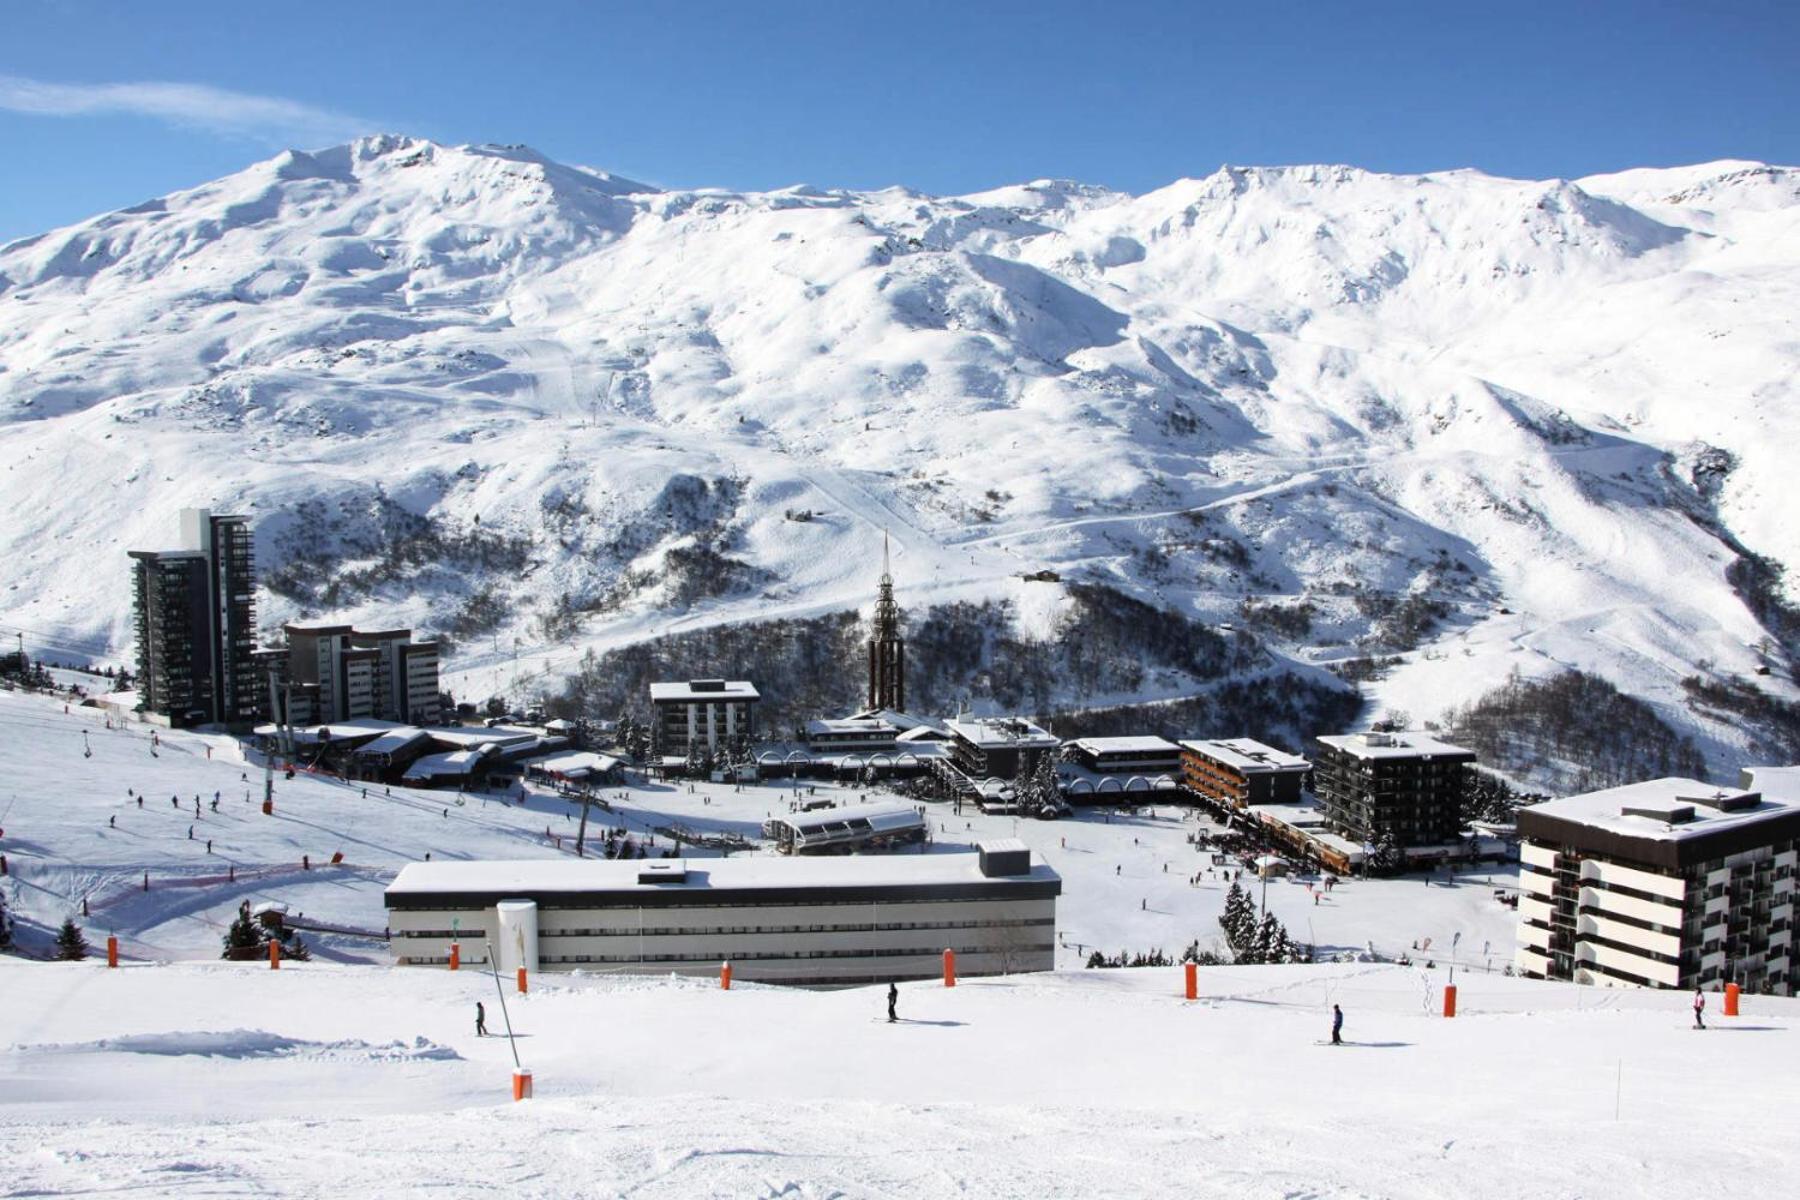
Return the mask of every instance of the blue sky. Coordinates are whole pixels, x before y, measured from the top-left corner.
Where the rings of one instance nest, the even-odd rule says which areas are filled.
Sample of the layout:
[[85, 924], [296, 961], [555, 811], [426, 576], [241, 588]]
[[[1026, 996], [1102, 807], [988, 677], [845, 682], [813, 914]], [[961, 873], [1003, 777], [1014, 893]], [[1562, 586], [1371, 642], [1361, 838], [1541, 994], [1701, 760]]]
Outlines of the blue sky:
[[1231, 163], [1343, 162], [1391, 172], [1470, 166], [1509, 176], [1549, 177], [1731, 157], [1800, 163], [1800, 1], [1769, 2], [1355, 3], [998, 2], [804, 3], [493, 3], [312, 0], [306, 5], [8, 0], [0, 40], [0, 241], [225, 175], [288, 145], [317, 146], [384, 129], [455, 142], [525, 142], [552, 156], [671, 186], [909, 186], [949, 194], [1042, 177], [1069, 177], [1140, 191]]

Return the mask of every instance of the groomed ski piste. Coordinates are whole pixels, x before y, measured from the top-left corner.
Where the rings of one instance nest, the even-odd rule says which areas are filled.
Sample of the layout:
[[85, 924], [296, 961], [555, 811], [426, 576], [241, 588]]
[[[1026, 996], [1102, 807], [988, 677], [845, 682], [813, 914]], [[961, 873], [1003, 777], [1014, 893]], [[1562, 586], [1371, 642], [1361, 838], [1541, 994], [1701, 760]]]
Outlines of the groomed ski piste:
[[[1091, 971], [901, 986], [898, 1025], [884, 1022], [884, 988], [815, 992], [662, 978], [543, 976], [506, 1004], [536, 1098], [511, 1102], [508, 1040], [473, 1035], [474, 1002], [486, 1002], [490, 1030], [504, 1029], [492, 977], [478, 973], [325, 964], [105, 966], [3, 962], [7, 1033], [0, 1057], [0, 1150], [10, 1195], [566, 1196], [1017, 1197], [1598, 1197], [1768, 1194], [1768, 1181], [1796, 1178], [1794, 1034], [1800, 1003], [1747, 997], [1742, 1015], [1691, 1033], [1686, 996], [1459, 975], [1459, 1016], [1436, 1016], [1442, 974], [1381, 964], [1201, 969], [1199, 1001], [1183, 1001], [1179, 969]], [[1346, 1046], [1323, 1046], [1332, 1002], [1344, 1007]]]
[[[228, 738], [163, 733], [154, 757], [146, 726], [106, 729], [102, 715], [43, 698], [0, 692], [0, 844], [10, 871], [1, 881], [25, 954], [42, 954], [61, 919], [73, 913], [99, 951], [109, 931], [122, 939], [122, 967], [0, 956], [0, 1155], [12, 1195], [563, 1196], [1617, 1196], [1733, 1193], [1796, 1175], [1796, 1001], [1745, 996], [1742, 1014], [1693, 1033], [1687, 995], [1540, 984], [1480, 969], [1511, 958], [1514, 915], [1493, 896], [1514, 881], [1502, 868], [1447, 880], [1348, 881], [1315, 904], [1302, 883], [1271, 881], [1266, 902], [1296, 936], [1332, 954], [1403, 952], [1430, 937], [1412, 966], [1373, 962], [1199, 969], [1199, 1000], [1185, 1001], [1181, 968], [1082, 970], [1084, 954], [1213, 945], [1225, 888], [1185, 838], [1196, 826], [1172, 806], [1046, 822], [932, 812], [935, 854], [1015, 833], [1064, 876], [1056, 973], [900, 985], [899, 1024], [886, 1024], [884, 987], [814, 992], [648, 974], [540, 973], [524, 997], [479, 971], [395, 967], [379, 939], [312, 931], [312, 963], [224, 963], [217, 958], [224, 927], [240, 902], [276, 901], [320, 924], [379, 931], [384, 883], [414, 859], [566, 857], [569, 803], [545, 792], [512, 798], [362, 787], [306, 775], [275, 781], [275, 815], [260, 814], [260, 777]], [[788, 797], [782, 788], [632, 784], [598, 820], [644, 836], [659, 824], [748, 833]], [[495, 1034], [511, 1025], [536, 1095], [512, 1102], [513, 1044], [473, 1032], [477, 1000]], [[1458, 1016], [1441, 1016], [1451, 957], [1460, 954]], [[1346, 1047], [1327, 1046], [1332, 1003], [1344, 1007]]]

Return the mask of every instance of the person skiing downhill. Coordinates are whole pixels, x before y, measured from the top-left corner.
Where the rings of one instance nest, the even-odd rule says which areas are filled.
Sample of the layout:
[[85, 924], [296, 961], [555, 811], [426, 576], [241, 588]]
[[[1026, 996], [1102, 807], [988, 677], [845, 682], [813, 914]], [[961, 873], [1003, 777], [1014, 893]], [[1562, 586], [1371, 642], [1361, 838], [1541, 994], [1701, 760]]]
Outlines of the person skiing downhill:
[[898, 993], [897, 984], [891, 981], [887, 993], [887, 999], [888, 1023], [894, 1023], [898, 1020], [896, 1010]]
[[1697, 987], [1693, 1002], [1693, 1010], [1696, 1029], [1704, 1029], [1703, 1014], [1705, 1007], [1705, 998], [1702, 990]]
[[1340, 1006], [1334, 1003], [1332, 1007], [1331, 1045], [1342, 1045], [1341, 1034], [1343, 1022], [1343, 1016]]
[[485, 1027], [485, 1010], [483, 1004], [478, 1001], [476, 1005], [476, 1030], [478, 1038], [487, 1036], [487, 1031]]

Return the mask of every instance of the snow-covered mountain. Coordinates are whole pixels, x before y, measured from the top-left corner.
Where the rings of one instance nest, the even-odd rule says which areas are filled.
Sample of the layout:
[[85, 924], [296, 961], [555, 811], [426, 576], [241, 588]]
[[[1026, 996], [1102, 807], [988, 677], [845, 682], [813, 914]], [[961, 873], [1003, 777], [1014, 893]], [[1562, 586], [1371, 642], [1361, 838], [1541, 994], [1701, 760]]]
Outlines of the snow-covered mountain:
[[[1344, 167], [1226, 168], [1140, 196], [1053, 180], [947, 199], [906, 191], [665, 192], [513, 147], [450, 147], [391, 135], [311, 154], [287, 153], [217, 182], [0, 248], [0, 445], [11, 518], [0, 530], [0, 621], [121, 661], [131, 646], [125, 549], [170, 543], [182, 504], [246, 511], [257, 517], [266, 624], [303, 612], [406, 621], [452, 634], [458, 694], [549, 685], [585, 651], [711, 624], [867, 607], [888, 531], [903, 605], [1006, 598], [1025, 636], [1051, 637], [1073, 603], [1064, 587], [1020, 578], [1044, 567], [1259, 637], [1293, 668], [1366, 655], [1399, 659], [1367, 688], [1375, 705], [1432, 718], [1506, 677], [1577, 667], [1605, 676], [1699, 739], [1721, 772], [1750, 735], [1680, 686], [1695, 673], [1743, 676], [1775, 701], [1792, 701], [1782, 565], [1800, 562], [1800, 523], [1784, 477], [1800, 435], [1800, 171], [1738, 161], [1543, 183], [1468, 172], [1392, 177]], [[1176, 695], [1193, 684], [1178, 673], [1150, 677], [1137, 696]]]

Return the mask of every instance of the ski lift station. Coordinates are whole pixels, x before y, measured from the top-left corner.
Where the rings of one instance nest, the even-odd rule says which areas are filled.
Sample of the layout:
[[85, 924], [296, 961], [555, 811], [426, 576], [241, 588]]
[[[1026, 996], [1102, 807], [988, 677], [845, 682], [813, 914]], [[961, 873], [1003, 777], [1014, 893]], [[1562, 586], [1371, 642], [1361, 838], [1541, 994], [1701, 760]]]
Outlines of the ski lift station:
[[462, 963], [486, 965], [491, 945], [499, 969], [712, 975], [728, 960], [739, 980], [797, 985], [842, 986], [938, 977], [946, 948], [954, 951], [959, 976], [1053, 970], [1058, 875], [1015, 839], [981, 844], [974, 853], [808, 858], [741, 857], [661, 860], [461, 861], [413, 863], [403, 868], [385, 893], [394, 950], [400, 965], [447, 966], [453, 942]]
[[904, 803], [888, 803], [817, 809], [772, 817], [763, 824], [763, 832], [785, 854], [847, 853], [860, 849], [884, 848], [927, 840], [927, 822], [916, 806]]

